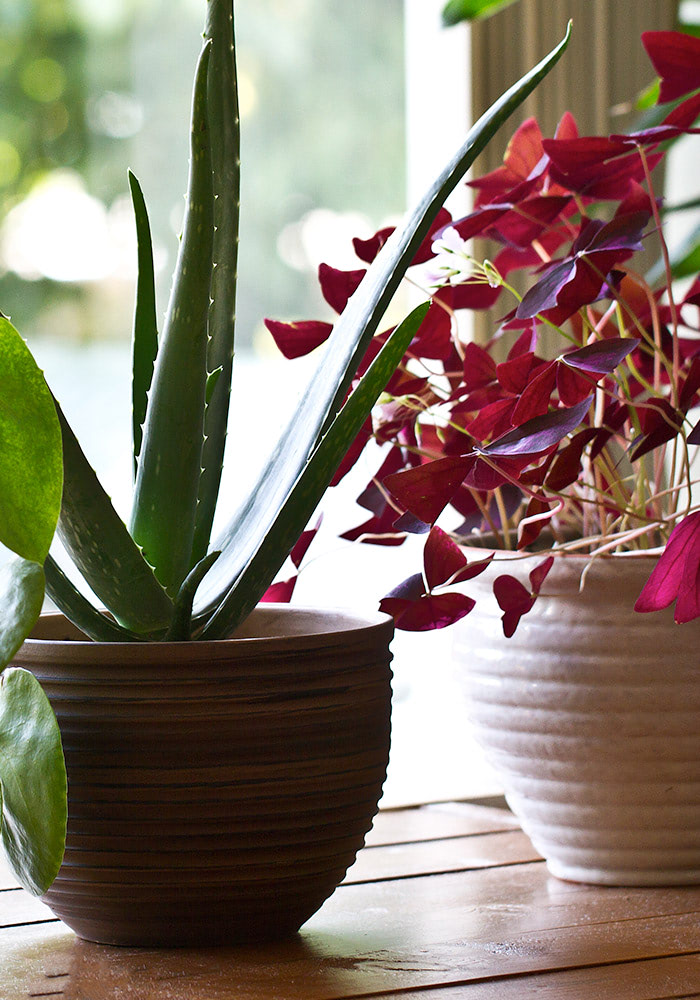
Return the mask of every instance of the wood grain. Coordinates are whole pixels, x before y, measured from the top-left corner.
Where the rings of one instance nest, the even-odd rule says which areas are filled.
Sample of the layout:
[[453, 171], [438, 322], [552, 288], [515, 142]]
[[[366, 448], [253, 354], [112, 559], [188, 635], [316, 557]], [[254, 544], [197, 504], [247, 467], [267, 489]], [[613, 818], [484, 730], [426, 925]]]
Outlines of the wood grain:
[[415, 1000], [529, 1000], [548, 996], [560, 1000], [672, 1000], [700, 995], [700, 888], [648, 889], [608, 889], [562, 882], [550, 876], [542, 862], [534, 861], [528, 839], [511, 828], [508, 813], [499, 832], [481, 832], [495, 818], [473, 810], [426, 807], [382, 815], [375, 827], [376, 845], [364, 850], [345, 882], [294, 939], [279, 944], [217, 949], [151, 950], [106, 947], [79, 941], [58, 922], [30, 923], [43, 918], [47, 908], [20, 890], [0, 891], [0, 965], [0, 997], [4, 1000], [56, 995], [71, 1000], [350, 1000], [375, 997]]

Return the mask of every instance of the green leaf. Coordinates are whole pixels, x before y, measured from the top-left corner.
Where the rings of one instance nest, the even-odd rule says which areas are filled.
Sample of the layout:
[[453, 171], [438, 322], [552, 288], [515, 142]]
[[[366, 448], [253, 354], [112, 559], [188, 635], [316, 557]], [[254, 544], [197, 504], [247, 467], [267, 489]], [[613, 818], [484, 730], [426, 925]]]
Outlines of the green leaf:
[[[97, 610], [83, 594], [79, 591], [50, 555], [44, 565], [46, 580], [46, 590], [56, 605], [66, 617], [94, 641], [107, 642], [143, 641], [151, 637], [138, 634], [126, 629], [111, 618]], [[155, 634], [154, 638], [161, 637]]]
[[[161, 630], [169, 623], [173, 609], [172, 603], [119, 516], [89, 463], [62, 412], [57, 405], [63, 440], [65, 488], [58, 529], [61, 541], [92, 590], [121, 624], [133, 632], [147, 634]], [[59, 592], [55, 599], [65, 614], [71, 617], [69, 606], [62, 604]]]
[[[700, 270], [700, 224], [698, 224], [685, 236], [679, 244], [670, 248], [669, 255], [672, 276], [676, 279], [697, 275]], [[660, 256], [645, 275], [646, 280], [652, 288], [665, 275], [665, 260]], [[668, 206], [665, 211], [679, 211], [685, 206]]]
[[142, 428], [146, 415], [148, 395], [152, 380], [155, 360], [158, 348], [156, 297], [151, 230], [145, 200], [139, 182], [130, 170], [128, 176], [135, 216], [138, 251], [138, 276], [134, 319], [132, 357], [132, 427], [134, 468], [136, 472], [142, 441]]
[[311, 378], [302, 400], [244, 505], [215, 541], [214, 546], [222, 555], [202, 584], [195, 609], [197, 615], [209, 616], [224, 598], [259, 547], [307, 462], [323, 429], [338, 411], [355, 372], [406, 271], [444, 201], [499, 128], [554, 66], [568, 45], [570, 26], [563, 41], [539, 64], [504, 94], [472, 127], [464, 144], [402, 226], [398, 228], [371, 266], [334, 328], [317, 369]]
[[450, 0], [443, 9], [442, 18], [444, 26], [452, 26], [465, 20], [471, 21], [487, 18], [511, 5], [517, 0]]
[[213, 551], [203, 558], [190, 572], [183, 583], [175, 601], [175, 610], [170, 628], [165, 636], [165, 641], [189, 641], [192, 637], [192, 612], [194, 597], [199, 586], [204, 577], [219, 556], [219, 552]]
[[190, 169], [187, 206], [182, 241], [150, 395], [137, 474], [130, 531], [167, 592], [174, 598], [190, 568], [201, 471], [207, 374], [208, 321], [214, 232], [210, 132], [207, 120], [207, 75], [212, 42], [206, 42], [199, 61], [193, 96]]
[[24, 341], [5, 317], [0, 319], [0, 475], [0, 543], [27, 560], [42, 563], [47, 555], [54, 533], [61, 503], [62, 478], [60, 429], [52, 398], [43, 376]]
[[53, 881], [60, 867], [64, 853], [67, 816], [67, 780], [59, 730], [53, 711], [39, 684], [27, 670], [9, 667], [0, 678], [0, 788], [2, 795], [2, 842], [15, 875], [23, 886], [35, 895], [42, 895]]
[[429, 304], [425, 303], [414, 310], [394, 331], [373, 361], [318, 445], [250, 562], [203, 632], [203, 639], [228, 636], [254, 607], [271, 582], [315, 510], [344, 455], [358, 433], [377, 399], [405, 353], [427, 313]]
[[0, 669], [9, 663], [37, 621], [41, 612], [44, 596], [45, 579], [42, 565], [18, 556], [12, 556], [0, 569]]
[[195, 564], [207, 553], [219, 490], [227, 430], [234, 343], [239, 232], [240, 180], [240, 131], [231, 0], [209, 0], [205, 37], [212, 40], [207, 108], [211, 139], [215, 229], [213, 251], [214, 268], [211, 285], [211, 304], [208, 321], [209, 342], [207, 363], [209, 372], [222, 371], [215, 383], [207, 386], [208, 393], [201, 464], [202, 468], [191, 564]]

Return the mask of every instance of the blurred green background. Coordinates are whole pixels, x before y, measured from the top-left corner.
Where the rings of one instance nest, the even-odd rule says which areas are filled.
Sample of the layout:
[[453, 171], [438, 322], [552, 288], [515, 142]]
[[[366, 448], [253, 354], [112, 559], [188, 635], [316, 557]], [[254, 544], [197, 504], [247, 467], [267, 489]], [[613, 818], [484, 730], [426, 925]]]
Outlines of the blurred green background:
[[[133, 226], [126, 182], [127, 167], [141, 179], [151, 214], [159, 279], [160, 313], [164, 312], [184, 203], [190, 90], [205, 11], [204, 0], [6, 0], [0, 7], [0, 290], [0, 308], [30, 340], [112, 341], [130, 336], [135, 258]], [[314, 276], [319, 260], [352, 266], [342, 253], [352, 235], [367, 235], [404, 207], [404, 160], [403, 0], [239, 0], [236, 6], [242, 117], [243, 203], [239, 302], [239, 346], [270, 347], [261, 326], [263, 317], [310, 318], [324, 314]]]

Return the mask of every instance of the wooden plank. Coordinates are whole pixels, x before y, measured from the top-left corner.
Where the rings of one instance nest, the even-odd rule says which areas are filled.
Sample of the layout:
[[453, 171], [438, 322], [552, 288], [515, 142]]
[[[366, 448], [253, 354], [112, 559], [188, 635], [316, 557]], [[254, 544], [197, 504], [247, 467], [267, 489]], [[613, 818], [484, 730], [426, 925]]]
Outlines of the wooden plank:
[[544, 996], [560, 1000], [655, 1000], [689, 1000], [700, 996], [696, 991], [700, 982], [700, 954], [571, 970], [450, 986], [426, 990], [384, 994], [381, 1000], [541, 1000]]
[[348, 884], [462, 871], [505, 865], [528, 863], [540, 860], [529, 839], [519, 830], [509, 830], [501, 833], [476, 835], [436, 841], [367, 848], [359, 854], [356, 863], [350, 868], [344, 881]]
[[22, 889], [17, 888], [0, 892], [0, 929], [35, 922], [55, 919], [48, 907], [37, 898]]
[[[700, 956], [696, 954], [675, 958], [568, 969], [557, 972], [512, 975], [503, 969], [487, 983], [484, 968], [473, 966], [473, 953], [464, 954], [441, 989], [430, 989], [430, 980], [446, 976], [445, 952], [434, 946], [428, 955], [421, 947], [405, 955], [383, 952], [346, 955], [329, 949], [321, 936], [263, 948], [155, 951], [104, 947], [77, 940], [71, 943], [56, 927], [32, 934], [28, 928], [15, 938], [21, 946], [3, 950], [4, 965], [0, 970], [0, 987], [3, 1000], [19, 1000], [58, 985], [65, 995], [86, 1000], [120, 1000], [128, 995], [144, 1000], [192, 1000], [196, 997], [218, 1000], [354, 1000], [376, 996], [432, 1000], [531, 1000], [547, 995], [562, 1000], [581, 1000], [588, 997], [605, 1000], [655, 1000], [693, 995], [700, 975]], [[415, 982], [420, 971], [428, 989], [404, 991], [402, 984], [412, 976]]]
[[[547, 876], [540, 864], [527, 865], [341, 887], [295, 940], [275, 945], [204, 951], [148, 951], [137, 949], [111, 949], [76, 941], [70, 952], [70, 995], [98, 1000], [114, 1000], [131, 994], [142, 1000], [183, 1000], [205, 995], [210, 1000], [328, 1000], [460, 984], [473, 990], [491, 976], [500, 989], [514, 978], [585, 968], [700, 952], [700, 889], [658, 890], [600, 889], [560, 882]], [[54, 925], [47, 925], [33, 940], [56, 940]], [[2, 931], [2, 959], [17, 931]], [[0, 997], [15, 1000], [4, 986], [0, 971]], [[43, 952], [47, 960], [53, 955], [50, 948]]]
[[512, 813], [503, 809], [462, 802], [432, 804], [416, 808], [380, 810], [366, 839], [367, 846], [377, 846], [467, 836], [516, 829], [520, 827]]
[[0, 892], [6, 889], [12, 889], [17, 887], [18, 883], [10, 868], [3, 850], [0, 847]]

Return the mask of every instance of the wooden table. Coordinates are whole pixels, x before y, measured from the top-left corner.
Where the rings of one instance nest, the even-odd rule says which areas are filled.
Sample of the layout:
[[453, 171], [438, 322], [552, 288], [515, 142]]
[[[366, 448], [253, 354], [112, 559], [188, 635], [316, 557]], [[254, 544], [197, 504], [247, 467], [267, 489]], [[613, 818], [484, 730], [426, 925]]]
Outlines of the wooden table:
[[75, 1000], [306, 1000], [376, 997], [410, 1000], [526, 1000], [545, 997], [566, 1000], [646, 1000], [700, 996], [700, 888], [633, 890], [575, 885], [552, 878], [509, 812], [489, 804], [451, 803], [381, 812], [361, 856], [339, 889], [294, 940], [277, 945], [205, 950], [155, 951], [110, 948], [80, 941], [41, 904], [14, 886], [7, 871], [0, 871], [0, 1000], [51, 997]]

